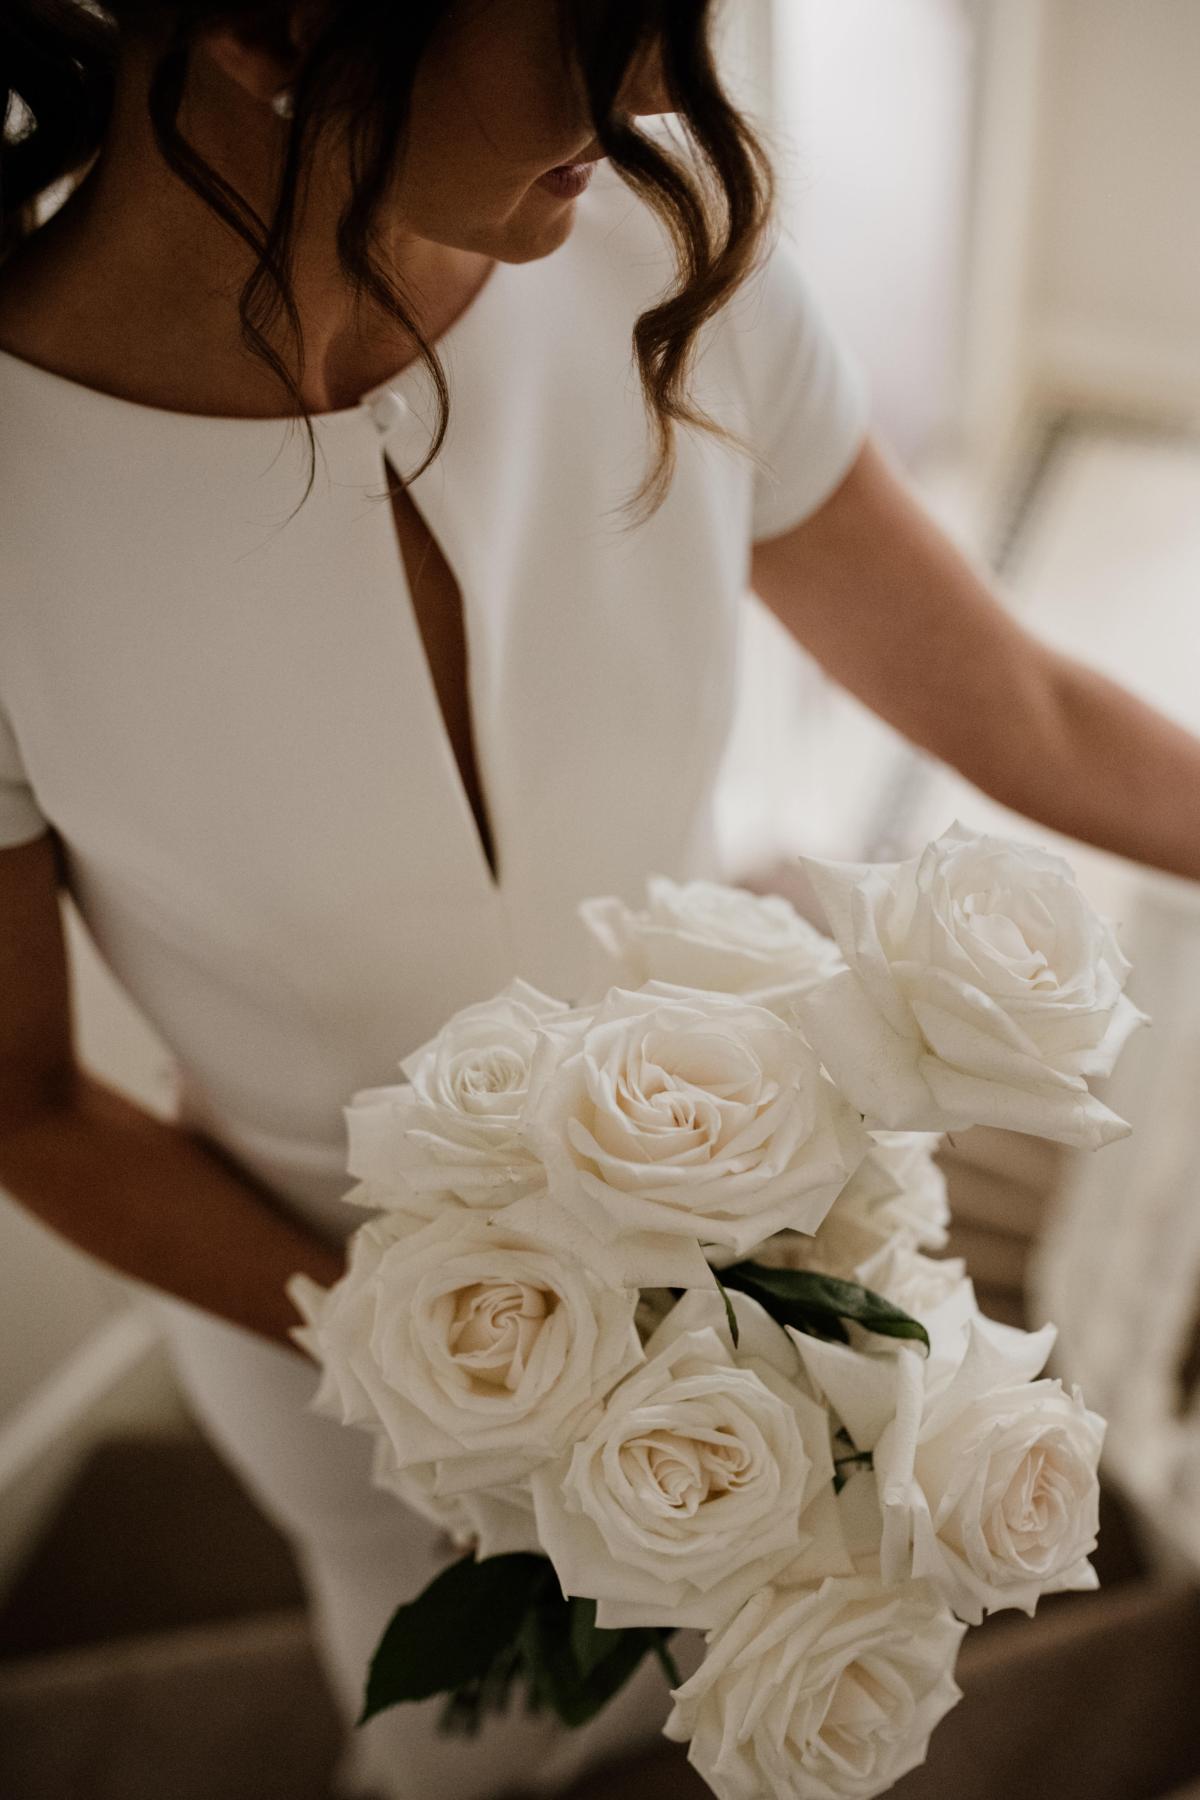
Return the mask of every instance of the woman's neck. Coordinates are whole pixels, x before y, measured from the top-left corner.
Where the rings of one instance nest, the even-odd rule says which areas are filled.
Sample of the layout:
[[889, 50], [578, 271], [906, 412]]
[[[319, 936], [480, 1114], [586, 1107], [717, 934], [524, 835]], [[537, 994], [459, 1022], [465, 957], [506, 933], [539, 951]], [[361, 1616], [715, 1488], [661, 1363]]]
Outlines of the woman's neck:
[[[93, 165], [56, 213], [0, 266], [0, 347], [117, 396], [179, 411], [267, 418], [287, 413], [292, 404], [277, 376], [242, 342], [237, 294], [255, 264], [252, 251], [161, 161], [145, 106], [145, 72], [132, 57], [124, 66], [108, 137]], [[295, 228], [292, 283], [304, 334], [305, 366], [299, 389], [311, 411], [345, 408], [418, 355], [414, 341], [395, 323], [357, 309], [335, 254], [336, 203], [312, 182]], [[227, 91], [209, 105], [201, 74], [179, 128], [220, 174], [235, 185], [262, 217], [269, 213], [279, 169], [279, 122], [268, 109], [248, 104], [230, 116]], [[419, 326], [434, 341], [471, 302], [493, 267], [487, 256], [396, 235], [388, 270], [413, 297]], [[282, 313], [267, 339], [296, 377], [295, 348]]]

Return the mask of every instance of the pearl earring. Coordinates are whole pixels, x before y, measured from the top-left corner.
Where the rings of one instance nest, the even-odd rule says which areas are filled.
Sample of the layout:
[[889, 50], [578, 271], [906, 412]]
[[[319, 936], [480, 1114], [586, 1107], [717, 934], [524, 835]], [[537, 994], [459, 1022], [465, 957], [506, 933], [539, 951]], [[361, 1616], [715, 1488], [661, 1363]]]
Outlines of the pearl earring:
[[294, 98], [291, 88], [284, 87], [277, 91], [272, 98], [270, 103], [273, 110], [280, 118], [288, 119], [294, 115]]

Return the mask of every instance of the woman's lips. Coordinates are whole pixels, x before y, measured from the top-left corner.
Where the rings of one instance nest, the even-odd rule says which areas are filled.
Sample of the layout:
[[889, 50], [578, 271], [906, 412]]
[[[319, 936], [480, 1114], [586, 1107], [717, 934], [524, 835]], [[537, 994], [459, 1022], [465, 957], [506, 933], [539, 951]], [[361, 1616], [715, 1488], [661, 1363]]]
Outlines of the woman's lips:
[[595, 158], [590, 161], [559, 165], [539, 178], [538, 184], [560, 198], [576, 198], [585, 191], [591, 180], [595, 164]]

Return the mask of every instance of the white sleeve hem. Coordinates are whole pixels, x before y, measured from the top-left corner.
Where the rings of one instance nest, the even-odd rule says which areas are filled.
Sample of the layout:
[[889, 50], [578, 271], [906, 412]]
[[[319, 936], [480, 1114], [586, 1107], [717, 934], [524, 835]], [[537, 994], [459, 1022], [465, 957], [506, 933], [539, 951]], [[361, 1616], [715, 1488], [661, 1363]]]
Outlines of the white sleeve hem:
[[770, 506], [759, 501], [754, 513], [752, 541], [755, 545], [788, 535], [790, 531], [807, 522], [834, 493], [849, 473], [865, 444], [869, 429], [869, 421], [865, 416], [843, 439], [838, 456], [824, 467], [821, 481], [812, 485], [799, 505], [795, 491], [780, 489], [780, 499], [786, 504], [780, 508], [778, 519], [772, 519]]
[[797, 244], [781, 230], [729, 322], [745, 388], [751, 442], [764, 466], [756, 467], [749, 527], [752, 544], [784, 535], [814, 513], [839, 485], [859, 453], [869, 431], [872, 414], [871, 381], [865, 364], [831, 316], [809, 277]]

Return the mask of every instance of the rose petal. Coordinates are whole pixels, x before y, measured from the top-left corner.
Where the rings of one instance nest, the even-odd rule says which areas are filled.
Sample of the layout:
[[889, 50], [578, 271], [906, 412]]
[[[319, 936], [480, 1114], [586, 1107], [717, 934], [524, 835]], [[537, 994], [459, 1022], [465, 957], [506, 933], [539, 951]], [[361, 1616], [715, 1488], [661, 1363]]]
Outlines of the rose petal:
[[797, 999], [797, 1009], [804, 1031], [839, 1089], [871, 1125], [898, 1130], [936, 1130], [962, 1128], [971, 1121], [966, 1117], [947, 1122], [945, 1109], [934, 1102], [918, 1071], [922, 1045], [914, 1022], [909, 1033], [898, 1034], [873, 1004], [855, 973], [848, 969]]
[[936, 1105], [949, 1117], [968, 1118], [977, 1123], [1036, 1135], [1080, 1149], [1092, 1150], [1130, 1135], [1132, 1127], [1089, 1093], [1078, 1094], [1047, 1091], [1014, 1090], [968, 1076], [930, 1056], [921, 1060], [921, 1071]]

